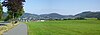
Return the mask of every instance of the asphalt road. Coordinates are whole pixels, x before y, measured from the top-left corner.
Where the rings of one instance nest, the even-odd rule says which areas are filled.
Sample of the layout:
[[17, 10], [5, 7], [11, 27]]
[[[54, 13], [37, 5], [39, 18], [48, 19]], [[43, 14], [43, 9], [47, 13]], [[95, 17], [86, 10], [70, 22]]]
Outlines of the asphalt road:
[[22, 23], [19, 24], [19, 25], [8, 31], [2, 34], [5, 35], [27, 35], [27, 25]]

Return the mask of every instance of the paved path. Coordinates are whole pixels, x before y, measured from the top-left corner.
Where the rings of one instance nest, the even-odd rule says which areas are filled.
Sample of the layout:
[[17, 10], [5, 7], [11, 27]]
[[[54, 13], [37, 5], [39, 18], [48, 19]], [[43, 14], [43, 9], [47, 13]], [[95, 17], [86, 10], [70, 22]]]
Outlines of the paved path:
[[8, 31], [2, 34], [5, 35], [27, 35], [27, 25], [22, 23], [19, 24], [19, 25]]

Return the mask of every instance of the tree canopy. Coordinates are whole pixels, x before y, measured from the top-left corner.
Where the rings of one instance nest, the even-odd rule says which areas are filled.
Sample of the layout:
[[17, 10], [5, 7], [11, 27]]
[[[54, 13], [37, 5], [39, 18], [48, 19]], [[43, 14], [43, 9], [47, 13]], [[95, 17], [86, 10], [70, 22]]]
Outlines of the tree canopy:
[[0, 19], [2, 19], [3, 11], [1, 3], [0, 4]]
[[4, 5], [1, 5], [7, 7], [8, 12], [7, 10], [8, 15], [6, 19], [4, 20], [6, 21], [13, 18], [17, 18], [21, 16], [24, 12], [23, 6], [23, 2], [25, 2], [25, 0], [5, 0], [1, 3]]

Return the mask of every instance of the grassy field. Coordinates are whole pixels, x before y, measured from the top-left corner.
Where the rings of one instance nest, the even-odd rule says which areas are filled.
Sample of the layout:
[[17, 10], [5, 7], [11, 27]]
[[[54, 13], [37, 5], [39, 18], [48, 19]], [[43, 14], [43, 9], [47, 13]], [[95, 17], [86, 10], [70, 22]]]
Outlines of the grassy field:
[[57, 21], [52, 21], [38, 22], [30, 22], [26, 23], [28, 26], [28, 34], [31, 35], [100, 35], [100, 20], [90, 19], [88, 20], [71, 20]]

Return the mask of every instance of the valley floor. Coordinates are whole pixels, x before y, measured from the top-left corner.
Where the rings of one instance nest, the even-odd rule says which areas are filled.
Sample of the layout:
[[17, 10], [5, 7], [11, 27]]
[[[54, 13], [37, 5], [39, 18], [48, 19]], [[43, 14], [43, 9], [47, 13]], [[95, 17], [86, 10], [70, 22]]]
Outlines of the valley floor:
[[28, 34], [31, 35], [100, 35], [100, 20], [64, 20], [60, 21], [52, 21], [38, 22], [30, 22], [26, 23], [28, 26]]

